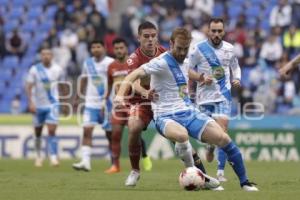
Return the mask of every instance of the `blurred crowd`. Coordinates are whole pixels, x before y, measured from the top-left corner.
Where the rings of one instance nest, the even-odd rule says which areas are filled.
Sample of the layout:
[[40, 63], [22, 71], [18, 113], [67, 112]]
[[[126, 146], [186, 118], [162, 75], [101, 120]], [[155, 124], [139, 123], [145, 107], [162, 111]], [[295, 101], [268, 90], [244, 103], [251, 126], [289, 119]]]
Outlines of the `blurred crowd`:
[[[118, 0], [68, 0], [62, 1], [54, 0], [42, 1], [39, 14], [31, 20], [38, 24], [40, 29], [43, 25], [45, 32], [37, 32], [27, 31], [31, 34], [26, 35], [26, 26], [20, 29], [21, 24], [26, 24], [29, 19], [30, 8], [24, 5], [22, 13], [28, 13], [21, 15], [16, 27], [10, 27], [14, 22], [3, 13], [16, 10], [9, 2], [5, 8], [1, 6], [0, 15], [0, 55], [2, 60], [7, 56], [14, 55], [18, 57], [20, 63], [23, 63], [28, 52], [37, 52], [37, 48], [31, 47], [32, 42], [40, 38], [39, 47], [47, 46], [53, 49], [54, 59], [63, 68], [70, 79], [74, 79], [80, 74], [82, 63], [89, 55], [89, 43], [95, 39], [102, 39], [106, 45], [108, 55], [113, 56], [112, 45], [112, 40], [119, 35], [128, 41], [131, 53], [138, 46], [137, 35], [137, 27], [142, 21], [147, 20], [156, 24], [159, 29], [159, 39], [161, 44], [168, 48], [168, 41], [172, 31], [179, 26], [184, 26], [191, 31], [193, 38], [192, 45], [206, 38], [207, 22], [211, 16], [222, 17], [226, 22], [226, 35], [225, 40], [233, 44], [242, 70], [242, 88], [238, 91], [234, 91], [235, 100], [234, 112], [238, 112], [239, 107], [251, 102], [256, 102], [264, 104], [266, 114], [300, 114], [300, 73], [296, 73], [288, 80], [280, 80], [278, 72], [279, 68], [300, 52], [300, 0], [251, 0], [247, 1], [237, 0], [132, 0], [130, 4], [120, 16], [120, 24], [118, 28], [108, 26], [107, 22], [114, 8], [118, 7]], [[35, 61], [31, 59], [30, 65]], [[19, 0], [11, 0], [16, 3]]]

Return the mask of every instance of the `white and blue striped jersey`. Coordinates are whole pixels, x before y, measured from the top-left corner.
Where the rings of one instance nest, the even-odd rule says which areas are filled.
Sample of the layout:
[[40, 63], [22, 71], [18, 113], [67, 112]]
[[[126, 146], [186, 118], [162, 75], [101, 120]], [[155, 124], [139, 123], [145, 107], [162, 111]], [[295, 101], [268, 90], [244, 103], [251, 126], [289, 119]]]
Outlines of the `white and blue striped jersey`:
[[237, 58], [234, 53], [234, 49], [232, 45], [226, 41], [222, 41], [219, 48], [214, 48], [207, 39], [205, 41], [198, 43], [194, 46], [192, 51], [189, 56], [188, 60], [190, 68], [199, 73], [203, 73], [206, 75], [211, 75], [215, 81], [210, 85], [205, 85], [201, 86], [198, 82], [196, 90], [196, 97], [195, 102], [197, 105], [201, 105], [214, 102], [231, 101], [231, 80], [237, 79], [240, 80], [241, 78], [241, 71], [238, 62]]
[[[162, 115], [174, 113], [180, 111], [189, 109], [193, 106], [182, 97], [188, 96], [187, 86], [188, 76], [188, 65], [187, 61], [182, 64], [177, 63], [168, 51], [153, 59], [149, 62], [141, 66], [144, 70], [146, 74], [151, 75], [151, 81], [150, 83], [151, 89], [155, 89], [159, 96], [158, 100], [154, 102], [151, 102], [152, 108], [154, 115], [154, 119]], [[170, 59], [172, 59], [172, 63], [176, 63], [177, 70], [174, 75], [170, 68]], [[187, 83], [183, 83], [179, 87], [174, 76], [178, 76], [183, 80]]]
[[[54, 63], [51, 63], [49, 68], [44, 67], [41, 63], [37, 63], [39, 64], [34, 65], [31, 67], [27, 76], [26, 81], [27, 83], [31, 83], [33, 84], [32, 99], [37, 109], [38, 108], [47, 108], [51, 107], [54, 103], [58, 103], [59, 101], [59, 97], [58, 84], [59, 82], [64, 80], [64, 75], [63, 71], [61, 67]], [[41, 81], [45, 78], [48, 80], [47, 83]], [[53, 101], [55, 101], [56, 102], [52, 102], [49, 96], [53, 97]], [[39, 66], [42, 71], [42, 73], [38, 68]]]
[[[108, 56], [106, 56], [103, 58], [98, 62], [95, 61], [95, 58], [89, 58], [84, 62], [82, 72], [82, 76], [88, 78], [87, 89], [86, 87], [85, 103], [85, 107], [93, 108], [97, 108], [100, 109], [103, 105], [104, 100], [107, 89], [107, 75], [108, 67], [114, 60], [114, 59]], [[101, 89], [102, 91], [99, 90]]]

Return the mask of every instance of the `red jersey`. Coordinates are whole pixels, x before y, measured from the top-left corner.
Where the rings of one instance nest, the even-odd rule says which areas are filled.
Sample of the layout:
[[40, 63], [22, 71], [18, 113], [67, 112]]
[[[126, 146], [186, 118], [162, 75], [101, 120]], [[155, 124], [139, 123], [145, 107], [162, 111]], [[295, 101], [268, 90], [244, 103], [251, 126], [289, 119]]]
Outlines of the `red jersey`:
[[119, 88], [121, 83], [128, 74], [129, 74], [130, 70], [127, 64], [126, 63], [121, 63], [117, 60], [116, 60], [110, 64], [108, 68], [107, 74], [108, 78], [108, 84], [113, 86], [113, 88], [111, 89], [115, 89], [115, 91], [111, 91], [115, 94], [116, 94]]
[[[143, 53], [140, 47], [135, 50], [136, 51], [132, 53], [127, 60], [127, 65], [131, 72], [138, 68], [142, 65], [148, 62], [152, 59], [159, 56], [161, 54], [165, 52], [167, 50], [163, 47], [158, 45], [155, 56], [151, 57], [148, 56]], [[148, 101], [140, 96], [139, 94], [135, 94], [130, 100], [131, 103], [139, 103]], [[141, 79], [141, 85], [146, 89], [150, 89], [150, 78], [144, 78], [146, 79]]]

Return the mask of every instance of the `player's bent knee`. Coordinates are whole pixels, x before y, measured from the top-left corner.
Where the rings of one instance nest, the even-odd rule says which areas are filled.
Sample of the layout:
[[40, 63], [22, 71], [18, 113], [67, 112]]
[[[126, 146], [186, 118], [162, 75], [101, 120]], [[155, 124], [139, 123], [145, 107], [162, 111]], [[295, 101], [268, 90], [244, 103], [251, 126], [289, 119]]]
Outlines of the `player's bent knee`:
[[224, 132], [220, 135], [220, 137], [218, 141], [217, 146], [222, 147], [226, 146], [231, 140], [228, 134]]

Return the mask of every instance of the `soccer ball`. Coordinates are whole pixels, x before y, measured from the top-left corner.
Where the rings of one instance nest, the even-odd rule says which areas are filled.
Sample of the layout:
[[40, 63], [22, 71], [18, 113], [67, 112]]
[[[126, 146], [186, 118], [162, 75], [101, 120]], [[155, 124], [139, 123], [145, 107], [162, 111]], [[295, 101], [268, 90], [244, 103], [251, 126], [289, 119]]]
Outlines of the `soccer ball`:
[[189, 191], [199, 190], [204, 184], [205, 182], [205, 178], [203, 174], [200, 170], [195, 167], [188, 167], [181, 172], [179, 176], [179, 183], [182, 188]]

